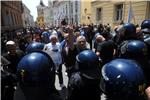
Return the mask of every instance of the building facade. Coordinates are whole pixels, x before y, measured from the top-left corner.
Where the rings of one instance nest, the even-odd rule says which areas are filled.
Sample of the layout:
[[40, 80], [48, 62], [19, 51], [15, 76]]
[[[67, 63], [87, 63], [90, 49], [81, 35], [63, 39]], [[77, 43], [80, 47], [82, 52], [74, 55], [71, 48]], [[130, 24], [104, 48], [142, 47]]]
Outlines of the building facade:
[[29, 24], [31, 27], [35, 27], [35, 24], [33, 16], [30, 14], [29, 17]]
[[46, 9], [48, 10], [44, 11], [47, 13], [45, 14], [44, 12], [44, 16], [48, 16], [46, 17], [45, 18], [46, 21], [45, 22], [46, 26], [52, 26], [53, 24], [53, 2], [50, 0], [48, 2], [48, 7]]
[[54, 13], [53, 17], [54, 21], [53, 19], [53, 24], [56, 26], [60, 25], [62, 20], [65, 19], [68, 25], [69, 24], [75, 24], [79, 25], [80, 23], [80, 13], [81, 15], [80, 11], [81, 5], [80, 6], [81, 1], [79, 0], [74, 0], [76, 1], [72, 0], [65, 0], [67, 1], [61, 0], [57, 0], [53, 1], [53, 15]]
[[70, 17], [71, 19], [70, 10], [70, 6], [69, 5], [70, 1], [56, 0], [54, 1], [53, 2], [53, 25], [55, 26], [59, 26], [60, 25], [62, 20], [65, 19], [68, 24], [71, 23]]
[[42, 0], [41, 0], [39, 5], [37, 6], [37, 10], [38, 16], [37, 17], [37, 21], [36, 21], [38, 26], [41, 27], [45, 27], [44, 21], [45, 23], [44, 18], [44, 10], [46, 6], [44, 4]]
[[71, 5], [70, 3], [70, 9], [71, 7], [70, 11], [71, 15], [70, 13], [71, 17], [71, 23], [74, 24], [79, 25], [81, 23], [80, 20], [81, 22], [80, 18], [82, 17], [80, 15], [81, 11], [80, 13], [81, 9], [80, 11], [81, 7], [81, 1], [80, 0], [76, 0], [74, 1], [70, 1]]
[[22, 14], [23, 10], [22, 5], [22, 1], [1, 1], [1, 31], [2, 33], [6, 32], [11, 35], [15, 35], [14, 34], [10, 32], [17, 30], [18, 30], [22, 28], [23, 28]]
[[26, 28], [31, 26], [34, 27], [35, 25], [34, 24], [34, 20], [32, 15], [30, 14], [30, 10], [27, 8], [25, 4], [23, 4], [23, 13], [22, 13], [23, 27]]
[[47, 5], [44, 10], [44, 25], [49, 27], [51, 24], [50, 25], [51, 21], [51, 17], [50, 14], [51, 16], [50, 11], [50, 9]]
[[53, 24], [57, 26], [58, 25], [60, 25], [60, 23], [64, 18], [68, 24], [77, 24], [75, 25], [84, 24], [90, 24], [92, 19], [91, 18], [91, 0], [66, 0], [68, 1], [60, 0], [57, 0], [53, 1], [53, 13], [54, 15], [53, 20], [54, 18]]
[[80, 0], [81, 4], [80, 2], [80, 12], [81, 10], [80, 15], [80, 24], [87, 24], [85, 25], [90, 24], [91, 24], [93, 19], [91, 17], [92, 12], [91, 11], [91, 0]]
[[58, 17], [59, 19], [58, 15], [59, 16], [58, 8], [57, 4], [58, 6], [58, 1], [53, 1], [53, 22], [52, 22], [54, 26], [58, 25], [58, 19], [59, 21]]
[[129, 22], [140, 25], [143, 20], [146, 19], [150, 18], [150, 1], [131, 1], [133, 2], [129, 1], [112, 1], [114, 0], [106, 1], [100, 1], [100, 0], [98, 1], [94, 0], [96, 1], [92, 1], [91, 5], [92, 9], [92, 21], [94, 24], [98, 24], [100, 23], [105, 24], [109, 23], [112, 26], [118, 25], [122, 20], [125, 24], [126, 23], [128, 22], [129, 8], [132, 7], [132, 10], [130, 10], [132, 15], [132, 20]]

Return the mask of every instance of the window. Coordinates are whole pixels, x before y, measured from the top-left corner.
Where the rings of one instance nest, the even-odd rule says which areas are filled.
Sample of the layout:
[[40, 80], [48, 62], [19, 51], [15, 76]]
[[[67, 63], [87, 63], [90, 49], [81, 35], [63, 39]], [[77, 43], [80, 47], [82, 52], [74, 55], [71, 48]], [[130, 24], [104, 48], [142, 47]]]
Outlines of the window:
[[68, 10], [67, 12], [68, 8], [66, 4], [66, 15], [68, 15]]
[[16, 25], [16, 22], [15, 13], [13, 13], [14, 25]]
[[73, 3], [71, 3], [71, 14], [73, 14]]
[[9, 12], [7, 10], [4, 16], [4, 21], [5, 25], [9, 25]]
[[14, 17], [12, 11], [11, 14], [12, 24], [13, 26], [15, 22], [14, 21]]
[[97, 13], [96, 18], [97, 22], [98, 21], [102, 19], [102, 9], [101, 8], [97, 8], [96, 15]]
[[75, 12], [78, 12], [78, 1], [75, 1]]
[[116, 11], [115, 16], [115, 20], [118, 21], [122, 20], [123, 14], [122, 16], [123, 12], [123, 4], [118, 4], [120, 5], [116, 5], [115, 8], [115, 13]]
[[40, 15], [43, 15], [44, 14], [44, 10], [42, 8], [40, 11]]
[[63, 6], [63, 13], [65, 13], [65, 8]]
[[18, 20], [17, 13], [15, 15], [16, 22], [16, 26], [18, 24]]
[[79, 16], [75, 15], [75, 21], [78, 26], [78, 17]]
[[5, 18], [4, 13], [4, 11], [2, 9], [1, 12], [2, 10], [1, 15], [1, 26], [4, 26], [5, 25], [4, 20], [4, 16]]

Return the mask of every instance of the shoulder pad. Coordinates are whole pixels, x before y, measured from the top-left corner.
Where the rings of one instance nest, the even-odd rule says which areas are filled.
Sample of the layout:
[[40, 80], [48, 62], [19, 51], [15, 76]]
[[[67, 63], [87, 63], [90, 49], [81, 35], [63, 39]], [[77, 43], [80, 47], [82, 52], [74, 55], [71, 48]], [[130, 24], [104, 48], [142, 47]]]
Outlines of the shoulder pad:
[[82, 82], [82, 80], [79, 72], [75, 73], [74, 72], [71, 76], [69, 83], [69, 86], [72, 88], [81, 86]]
[[145, 37], [144, 42], [149, 45], [150, 45], [150, 36], [146, 38]]

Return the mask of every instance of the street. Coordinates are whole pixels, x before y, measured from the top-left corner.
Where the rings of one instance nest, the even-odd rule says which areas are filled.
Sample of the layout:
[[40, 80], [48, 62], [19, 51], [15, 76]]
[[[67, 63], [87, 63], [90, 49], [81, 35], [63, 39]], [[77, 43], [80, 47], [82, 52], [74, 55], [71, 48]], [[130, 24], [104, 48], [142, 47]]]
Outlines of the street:
[[66, 88], [61, 89], [59, 82], [58, 75], [56, 75], [55, 82], [55, 86], [56, 88], [59, 92], [62, 98], [65, 99], [65, 98], [67, 94], [67, 88], [68, 78], [65, 74], [65, 70], [66, 70], [64, 65], [62, 66], [63, 80], [64, 84]]

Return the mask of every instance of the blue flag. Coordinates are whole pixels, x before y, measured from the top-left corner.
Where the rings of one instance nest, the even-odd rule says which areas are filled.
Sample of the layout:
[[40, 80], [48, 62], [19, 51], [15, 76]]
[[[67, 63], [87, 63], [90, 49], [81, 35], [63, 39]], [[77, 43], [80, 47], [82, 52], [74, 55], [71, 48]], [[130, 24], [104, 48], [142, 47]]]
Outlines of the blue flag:
[[132, 19], [133, 17], [134, 19], [134, 16], [132, 8], [131, 2], [130, 0], [129, 5], [128, 16], [127, 23], [130, 23]]

